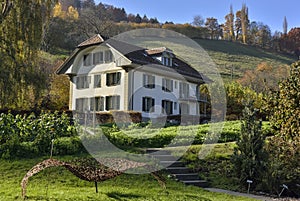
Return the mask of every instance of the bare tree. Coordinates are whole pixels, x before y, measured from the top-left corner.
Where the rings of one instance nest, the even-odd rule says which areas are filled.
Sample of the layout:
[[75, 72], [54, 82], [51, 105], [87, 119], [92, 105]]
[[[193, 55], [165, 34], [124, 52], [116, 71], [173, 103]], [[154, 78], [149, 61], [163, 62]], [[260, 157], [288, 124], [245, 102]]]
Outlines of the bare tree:
[[199, 27], [203, 26], [204, 24], [204, 19], [201, 15], [197, 15], [195, 16], [194, 16], [193, 20], [192, 25]]

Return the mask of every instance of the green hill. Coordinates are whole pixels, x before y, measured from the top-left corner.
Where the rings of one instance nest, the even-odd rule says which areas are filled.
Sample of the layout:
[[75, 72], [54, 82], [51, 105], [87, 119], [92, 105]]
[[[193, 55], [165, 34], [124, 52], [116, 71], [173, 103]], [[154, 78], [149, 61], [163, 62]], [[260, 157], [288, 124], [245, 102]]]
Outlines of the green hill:
[[289, 65], [295, 61], [296, 61], [296, 56], [289, 55], [285, 54], [281, 54], [277, 52], [272, 51], [235, 42], [231, 42], [222, 40], [216, 40], [194, 39], [202, 48], [206, 50], [209, 55], [212, 59], [218, 66], [220, 72], [224, 78], [228, 77], [230, 79], [232, 71], [235, 79], [243, 75], [246, 70], [256, 69], [257, 65], [263, 62], [267, 62], [271, 64], [274, 68], [285, 65]]

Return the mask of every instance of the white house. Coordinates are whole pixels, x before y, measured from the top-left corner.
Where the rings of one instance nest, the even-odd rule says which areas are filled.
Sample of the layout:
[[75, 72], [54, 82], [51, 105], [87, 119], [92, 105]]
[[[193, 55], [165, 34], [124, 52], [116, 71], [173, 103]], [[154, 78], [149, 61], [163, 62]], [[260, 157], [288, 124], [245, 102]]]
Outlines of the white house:
[[167, 116], [185, 115], [198, 116], [206, 116], [206, 102], [205, 97], [201, 97], [199, 91], [199, 86], [210, 80], [181, 59], [178, 58], [170, 49], [163, 47], [152, 49], [147, 49], [112, 39], [105, 40], [100, 35], [96, 35], [85, 41], [79, 45], [68, 59], [61, 65], [57, 71], [58, 74], [67, 74], [70, 78], [70, 110], [83, 111], [93, 111], [97, 112], [114, 110], [131, 111], [131, 110], [141, 112], [143, 119], [152, 119]]

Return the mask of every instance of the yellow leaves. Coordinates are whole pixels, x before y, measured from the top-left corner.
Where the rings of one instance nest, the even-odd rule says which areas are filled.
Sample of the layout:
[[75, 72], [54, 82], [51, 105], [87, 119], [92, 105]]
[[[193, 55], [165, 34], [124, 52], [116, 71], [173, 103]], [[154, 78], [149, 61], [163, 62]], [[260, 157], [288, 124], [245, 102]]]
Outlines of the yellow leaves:
[[52, 13], [53, 17], [60, 17], [64, 18], [63, 15], [62, 7], [60, 2], [56, 4], [53, 9], [53, 15]]
[[69, 6], [67, 11], [63, 11], [62, 8], [62, 6], [60, 2], [56, 4], [53, 9], [52, 13], [53, 17], [57, 17], [62, 19], [77, 20], [78, 20], [79, 16], [78, 10], [73, 7], [74, 6]]
[[79, 16], [79, 14], [77, 10], [78, 9], [73, 8], [75, 7], [69, 6], [68, 10], [67, 15], [70, 19], [78, 20]]
[[270, 64], [266, 62], [261, 62], [263, 63], [258, 64], [256, 70], [261, 72], [265, 71], [266, 72], [271, 71], [273, 68]]

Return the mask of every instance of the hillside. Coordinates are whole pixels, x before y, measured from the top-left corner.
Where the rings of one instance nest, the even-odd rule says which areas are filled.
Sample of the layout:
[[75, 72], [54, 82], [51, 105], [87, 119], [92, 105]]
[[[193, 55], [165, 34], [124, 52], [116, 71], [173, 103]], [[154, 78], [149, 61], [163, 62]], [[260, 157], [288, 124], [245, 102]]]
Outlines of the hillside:
[[243, 75], [246, 70], [256, 69], [257, 65], [263, 62], [268, 62], [274, 67], [285, 65], [289, 65], [295, 61], [296, 61], [296, 56], [286, 55], [288, 54], [282, 54], [264, 49], [247, 45], [244, 45], [240, 43], [221, 40], [214, 40], [198, 39], [194, 39], [201, 47], [207, 51], [209, 55], [212, 59], [218, 66], [220, 72], [224, 78], [231, 78], [231, 72], [233, 72], [233, 78], [237, 78]]

